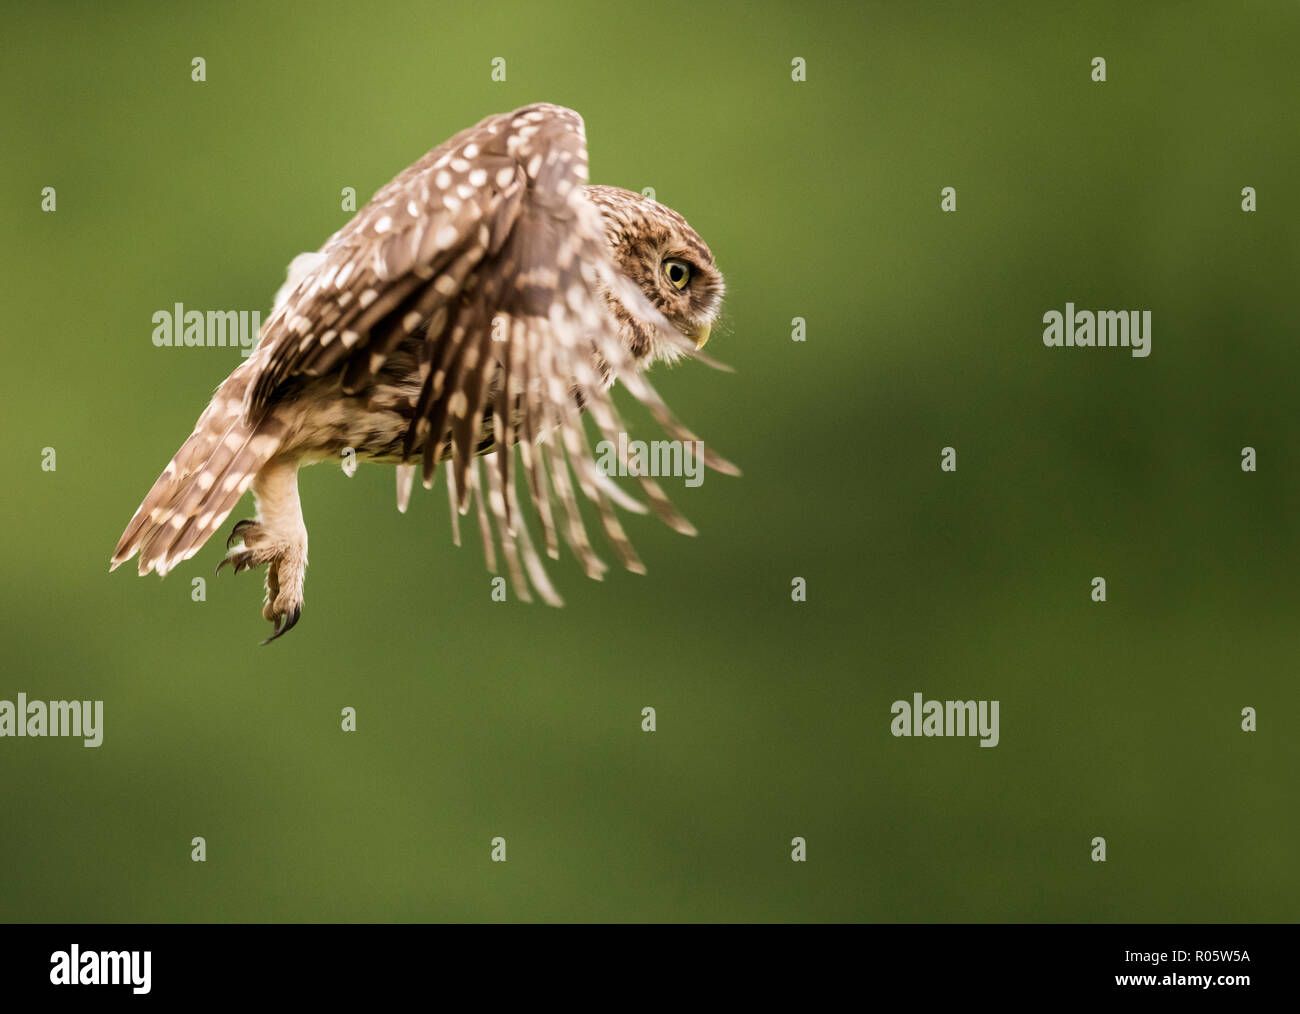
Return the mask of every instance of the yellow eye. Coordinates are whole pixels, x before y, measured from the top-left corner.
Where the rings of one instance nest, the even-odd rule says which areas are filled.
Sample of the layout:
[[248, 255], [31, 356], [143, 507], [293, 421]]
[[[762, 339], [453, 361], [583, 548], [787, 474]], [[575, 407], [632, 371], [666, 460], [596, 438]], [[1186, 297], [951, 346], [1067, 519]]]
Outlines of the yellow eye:
[[669, 259], [664, 262], [664, 270], [671, 284], [678, 290], [684, 289], [690, 280], [692, 271], [690, 264], [680, 259]]

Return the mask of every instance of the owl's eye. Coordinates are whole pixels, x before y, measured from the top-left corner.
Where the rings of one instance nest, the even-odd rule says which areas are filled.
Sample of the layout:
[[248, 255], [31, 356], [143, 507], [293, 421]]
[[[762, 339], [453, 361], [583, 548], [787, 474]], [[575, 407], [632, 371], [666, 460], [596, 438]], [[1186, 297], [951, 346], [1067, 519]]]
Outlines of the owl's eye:
[[664, 270], [671, 284], [678, 290], [684, 289], [690, 280], [692, 272], [691, 264], [679, 259], [669, 259], [664, 262]]

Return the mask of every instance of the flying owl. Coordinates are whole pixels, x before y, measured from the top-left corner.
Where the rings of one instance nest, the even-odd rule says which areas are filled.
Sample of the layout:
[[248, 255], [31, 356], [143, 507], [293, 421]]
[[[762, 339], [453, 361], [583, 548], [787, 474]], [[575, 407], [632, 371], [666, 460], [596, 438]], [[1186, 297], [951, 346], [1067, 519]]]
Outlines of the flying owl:
[[[294, 627], [302, 612], [308, 541], [296, 483], [300, 466], [353, 453], [356, 460], [396, 464], [398, 509], [405, 511], [417, 466], [427, 489], [444, 462], [454, 537], [459, 545], [458, 519], [476, 503], [488, 567], [496, 572], [494, 530], [517, 594], [530, 601], [529, 583], [547, 603], [561, 605], [533, 543], [515, 480], [515, 450], [548, 557], [557, 558], [560, 532], [588, 576], [599, 580], [606, 568], [587, 535], [574, 486], [594, 505], [611, 544], [628, 570], [644, 571], [612, 507], [646, 511], [595, 464], [582, 413], [626, 456], [623, 427], [609, 390], [619, 379], [672, 439], [695, 442], [640, 373], [654, 362], [702, 355], [725, 288], [709, 248], [678, 213], [646, 197], [614, 187], [589, 185], [583, 118], [568, 108], [540, 103], [487, 118], [449, 139], [398, 175], [316, 253], [297, 257], [250, 357], [224, 381], [125, 529], [111, 560], [112, 569], [139, 553], [139, 574], [164, 574], [199, 551], [251, 486], [258, 516], [234, 524], [220, 568], [267, 567], [263, 616], [274, 625], [268, 643]], [[652, 509], [678, 532], [695, 532], [649, 475], [636, 477]], [[703, 465], [730, 475], [739, 471], [700, 442]]]

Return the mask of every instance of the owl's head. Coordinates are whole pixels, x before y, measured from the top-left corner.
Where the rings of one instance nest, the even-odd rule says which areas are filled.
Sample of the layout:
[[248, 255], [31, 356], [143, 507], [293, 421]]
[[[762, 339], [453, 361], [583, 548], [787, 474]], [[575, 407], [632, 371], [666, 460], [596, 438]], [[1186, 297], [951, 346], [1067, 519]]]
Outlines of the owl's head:
[[[601, 213], [615, 264], [680, 333], [700, 348], [706, 343], [726, 290], [710, 249], [680, 214], [643, 195], [615, 187], [592, 185], [586, 187], [586, 195]], [[629, 350], [640, 367], [654, 360], [672, 361], [682, 355], [678, 349], [658, 336], [657, 329], [640, 320], [612, 295], [606, 295]]]

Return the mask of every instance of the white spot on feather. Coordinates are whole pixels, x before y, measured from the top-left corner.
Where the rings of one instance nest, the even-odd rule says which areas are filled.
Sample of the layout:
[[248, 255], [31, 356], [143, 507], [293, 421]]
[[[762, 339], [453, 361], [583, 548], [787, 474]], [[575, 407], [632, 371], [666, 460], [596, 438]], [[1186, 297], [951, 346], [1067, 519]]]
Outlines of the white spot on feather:
[[450, 248], [455, 242], [459, 234], [457, 229], [451, 225], [443, 225], [438, 230], [435, 236], [435, 247], [440, 250]]

